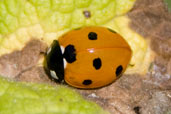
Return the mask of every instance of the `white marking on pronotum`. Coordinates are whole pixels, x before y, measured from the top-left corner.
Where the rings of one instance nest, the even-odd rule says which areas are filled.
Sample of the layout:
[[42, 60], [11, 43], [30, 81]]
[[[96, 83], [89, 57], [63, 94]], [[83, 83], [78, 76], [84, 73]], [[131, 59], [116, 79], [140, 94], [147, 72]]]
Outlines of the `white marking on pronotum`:
[[67, 65], [67, 61], [64, 59], [63, 58], [64, 65], [64, 69], [65, 69]]
[[65, 50], [63, 46], [60, 46], [62, 53], [63, 55]]
[[50, 73], [52, 77], [58, 80], [59, 79], [58, 76], [57, 76], [55, 71], [50, 70]]
[[[65, 69], [67, 65], [67, 61], [64, 59], [63, 58], [64, 65], [64, 69]], [[60, 46], [62, 53], [63, 54], [64, 54], [65, 48], [62, 46]]]
[[51, 50], [51, 47], [49, 47], [47, 51], [47, 54], [49, 54]]

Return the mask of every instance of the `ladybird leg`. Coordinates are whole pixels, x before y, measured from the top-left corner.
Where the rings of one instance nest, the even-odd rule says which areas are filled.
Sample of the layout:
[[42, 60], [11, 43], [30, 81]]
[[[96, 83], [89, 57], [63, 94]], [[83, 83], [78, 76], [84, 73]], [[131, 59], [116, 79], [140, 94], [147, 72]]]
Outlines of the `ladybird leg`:
[[52, 78], [56, 79], [57, 81], [62, 82], [64, 79], [64, 64], [63, 57], [59, 42], [56, 40], [54, 40], [51, 46], [47, 52], [46, 59], [47, 68], [48, 72]]

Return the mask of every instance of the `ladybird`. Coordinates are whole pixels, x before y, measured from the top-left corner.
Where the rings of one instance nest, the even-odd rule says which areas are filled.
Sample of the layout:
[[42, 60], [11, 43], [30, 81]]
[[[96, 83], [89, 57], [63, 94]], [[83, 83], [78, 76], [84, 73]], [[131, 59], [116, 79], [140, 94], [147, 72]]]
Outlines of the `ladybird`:
[[118, 78], [125, 70], [130, 61], [132, 53], [131, 49], [127, 42], [124, 39], [124, 38], [114, 31], [110, 29], [103, 27], [83, 27], [83, 28], [72, 30], [62, 36], [58, 40], [54, 40], [51, 46], [47, 52], [46, 58], [47, 68], [51, 77], [52, 77], [60, 82], [64, 81], [65, 82], [70, 85], [77, 88], [97, 88], [105, 86], [110, 84]]

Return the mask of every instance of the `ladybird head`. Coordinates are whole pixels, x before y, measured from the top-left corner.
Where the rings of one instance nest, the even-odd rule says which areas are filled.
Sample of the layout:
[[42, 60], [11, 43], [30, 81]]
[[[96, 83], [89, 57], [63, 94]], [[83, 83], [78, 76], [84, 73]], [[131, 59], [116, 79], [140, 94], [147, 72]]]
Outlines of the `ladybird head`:
[[47, 68], [48, 72], [50, 75], [50, 77], [52, 77], [58, 81], [60, 82], [63, 81], [64, 77], [64, 63], [63, 58], [62, 51], [60, 47], [59, 42], [56, 40], [54, 40], [52, 44], [48, 50], [47, 52], [46, 59]]

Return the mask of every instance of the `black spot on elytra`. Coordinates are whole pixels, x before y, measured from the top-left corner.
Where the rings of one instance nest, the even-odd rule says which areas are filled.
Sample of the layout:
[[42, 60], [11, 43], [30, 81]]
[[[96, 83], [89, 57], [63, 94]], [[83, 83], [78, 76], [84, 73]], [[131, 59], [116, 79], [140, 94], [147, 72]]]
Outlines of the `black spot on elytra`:
[[137, 106], [133, 108], [133, 109], [136, 114], [140, 114], [140, 108], [142, 107]]
[[81, 83], [84, 85], [88, 85], [92, 84], [92, 80], [85, 80]]
[[122, 72], [123, 68], [122, 65], [119, 65], [117, 68], [115, 74], [116, 72], [116, 76], [119, 76]]
[[109, 28], [108, 29], [109, 31], [113, 33], [117, 33], [115, 31]]
[[88, 38], [91, 40], [97, 40], [97, 34], [95, 32], [91, 32], [88, 34]]
[[101, 61], [101, 59], [99, 58], [97, 58], [93, 60], [93, 66], [94, 66], [96, 70], [100, 69], [102, 64]]
[[66, 60], [68, 63], [72, 63], [72, 62], [76, 61], [76, 51], [73, 45], [69, 45], [65, 47], [65, 50], [63, 56]]

